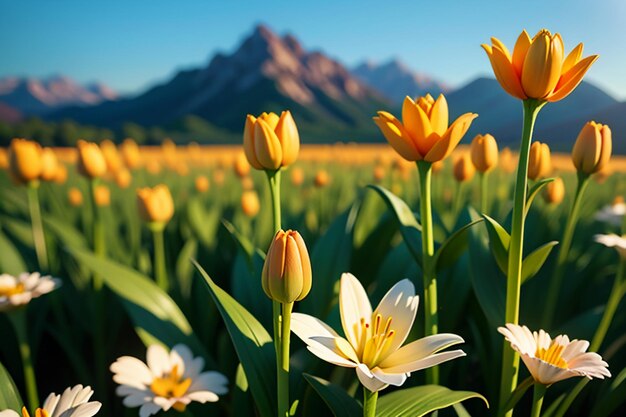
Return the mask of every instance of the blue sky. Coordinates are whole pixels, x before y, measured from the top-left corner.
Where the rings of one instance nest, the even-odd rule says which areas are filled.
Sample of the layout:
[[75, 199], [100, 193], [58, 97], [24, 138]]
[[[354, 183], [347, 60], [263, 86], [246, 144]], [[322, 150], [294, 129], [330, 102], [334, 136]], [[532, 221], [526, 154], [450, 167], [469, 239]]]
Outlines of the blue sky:
[[526, 28], [531, 34], [544, 27], [562, 34], [568, 51], [579, 42], [585, 42], [585, 55], [597, 52], [601, 56], [587, 77], [618, 98], [626, 100], [626, 0], [495, 1], [342, 1], [319, 0], [314, 2], [284, 1], [245, 2], [241, 1], [159, 0], [39, 0], [0, 0], [3, 9], [0, 15], [0, 76], [13, 75], [44, 76], [62, 73], [83, 82], [99, 80], [122, 92], [138, 92], [156, 82], [165, 80], [180, 69], [204, 65], [216, 51], [232, 51], [257, 23], [263, 22], [279, 33], [292, 32], [307, 48], [320, 49], [350, 66], [367, 59], [383, 61], [396, 56], [414, 69], [431, 75], [454, 86], [459, 86], [478, 75], [492, 74], [487, 59], [479, 45], [495, 35], [511, 47], [522, 28]]

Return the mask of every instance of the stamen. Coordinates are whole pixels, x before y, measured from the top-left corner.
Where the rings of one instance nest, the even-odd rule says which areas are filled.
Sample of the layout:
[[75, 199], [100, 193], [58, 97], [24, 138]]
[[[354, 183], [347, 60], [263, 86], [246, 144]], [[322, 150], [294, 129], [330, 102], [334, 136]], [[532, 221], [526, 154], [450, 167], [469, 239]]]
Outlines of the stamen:
[[565, 348], [565, 346], [558, 344], [553, 341], [547, 349], [543, 348], [538, 348], [535, 354], [535, 357], [554, 366], [564, 369], [568, 369], [568, 365], [566, 361], [562, 358], [562, 354]]

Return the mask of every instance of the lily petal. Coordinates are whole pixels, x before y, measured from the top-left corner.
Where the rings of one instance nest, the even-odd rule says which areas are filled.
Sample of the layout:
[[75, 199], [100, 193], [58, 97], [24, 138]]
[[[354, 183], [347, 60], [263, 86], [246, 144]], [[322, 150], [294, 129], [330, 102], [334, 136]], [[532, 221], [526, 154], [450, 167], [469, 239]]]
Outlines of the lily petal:
[[435, 354], [429, 356], [415, 361], [396, 365], [384, 368], [382, 369], [387, 373], [408, 373], [413, 372], [435, 366], [447, 361], [460, 357], [467, 356], [462, 350], [454, 350]]
[[345, 273], [341, 275], [340, 288], [339, 303], [342, 326], [347, 339], [354, 348], [357, 350], [360, 342], [361, 326], [361, 320], [364, 320], [365, 325], [371, 325], [372, 308], [366, 292], [359, 280], [353, 275], [349, 273]]
[[360, 364], [356, 369], [358, 379], [364, 387], [373, 392], [379, 391], [389, 386], [374, 376], [368, 368], [364, 364]]
[[376, 367], [371, 371], [375, 378], [386, 384], [397, 386], [401, 386], [406, 381], [407, 377], [406, 373], [388, 373], [379, 367]]
[[428, 336], [410, 343], [402, 347], [379, 364], [380, 368], [387, 368], [403, 364], [417, 361], [425, 358], [439, 351], [460, 343], [464, 343], [463, 337], [453, 334], [441, 334]]

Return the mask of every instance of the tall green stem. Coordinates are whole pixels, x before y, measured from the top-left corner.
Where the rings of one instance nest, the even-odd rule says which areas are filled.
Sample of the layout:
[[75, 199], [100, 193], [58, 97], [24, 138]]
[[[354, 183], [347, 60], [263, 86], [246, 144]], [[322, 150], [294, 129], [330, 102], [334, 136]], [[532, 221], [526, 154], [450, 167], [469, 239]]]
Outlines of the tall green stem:
[[584, 173], [578, 172], [578, 182], [573, 204], [568, 217], [562, 240], [559, 246], [559, 250], [555, 270], [551, 278], [545, 307], [543, 316], [544, 322], [544, 328], [550, 328], [554, 320], [554, 316], [558, 302], [558, 297], [561, 287], [566, 264], [572, 241], [576, 225], [580, 215], [580, 209], [584, 194], [589, 182], [590, 176]]
[[[540, 110], [545, 103], [536, 100], [528, 99], [523, 102], [523, 126], [521, 143], [514, 195], [514, 201], [507, 273], [507, 283], [505, 317], [505, 323], [518, 324], [519, 313], [523, 248], [525, 212], [527, 193], [527, 178], [529, 154], [534, 124]], [[510, 395], [516, 388], [519, 369], [519, 355], [513, 350], [508, 342], [504, 340], [500, 394], [500, 405], [504, 404]], [[508, 410], [505, 415], [511, 417], [513, 410]]]
[[281, 175], [281, 170], [275, 171], [265, 171], [267, 175], [269, 184], [270, 192], [272, 200], [273, 215], [273, 219], [274, 231], [277, 232], [281, 227], [281, 202], [280, 197]]
[[544, 397], [547, 387], [544, 385], [539, 383], [535, 383], [533, 397], [533, 402], [530, 417], [540, 417]]
[[169, 283], [167, 274], [164, 243], [164, 223], [155, 224], [149, 226], [152, 231], [154, 244], [154, 265], [155, 279], [157, 284], [163, 291], [168, 292], [169, 290]]
[[14, 327], [18, 341], [20, 353], [22, 361], [25, 384], [29, 408], [34, 411], [39, 405], [35, 373], [32, 361], [30, 345], [28, 339], [27, 330], [26, 315], [27, 311], [25, 307], [22, 307], [15, 310], [8, 315]]
[[30, 182], [27, 186], [28, 200], [34, 244], [40, 270], [43, 272], [47, 272], [49, 268], [45, 238], [42, 220], [39, 198], [38, 191], [40, 182], [35, 180]]
[[364, 395], [363, 410], [363, 417], [375, 417], [376, 413], [377, 402], [378, 396], [378, 392], [373, 392], [364, 387], [363, 388]]
[[[417, 161], [420, 184], [420, 220], [422, 228], [422, 246], [423, 252], [422, 257], [425, 313], [425, 335], [428, 336], [438, 334], [437, 284], [433, 262], [434, 252], [434, 245], [431, 197], [432, 163], [424, 161]], [[426, 369], [426, 376], [427, 384], [438, 384], [439, 376], [438, 367], [432, 367]]]
[[478, 175], [480, 175], [480, 193], [481, 197], [480, 210], [482, 214], [488, 214], [488, 172], [482, 172]]

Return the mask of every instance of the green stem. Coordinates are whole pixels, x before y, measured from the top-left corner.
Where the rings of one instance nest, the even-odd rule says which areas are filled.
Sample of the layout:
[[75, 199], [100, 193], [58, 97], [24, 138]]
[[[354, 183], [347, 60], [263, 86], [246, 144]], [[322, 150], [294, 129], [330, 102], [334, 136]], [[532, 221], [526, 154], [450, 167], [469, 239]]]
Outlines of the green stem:
[[282, 417], [289, 417], [289, 373], [290, 351], [290, 330], [291, 314], [293, 307], [293, 303], [286, 303], [282, 305], [282, 313], [279, 319], [280, 332], [279, 337], [280, 352], [278, 356], [279, 360], [277, 368], [278, 392], [278, 415]]
[[8, 316], [14, 327], [18, 341], [20, 353], [22, 361], [25, 384], [29, 408], [34, 411], [39, 405], [35, 373], [32, 361], [30, 345], [28, 341], [26, 317], [27, 311], [25, 307], [21, 307], [11, 312]]
[[[545, 103], [536, 100], [528, 99], [523, 101], [523, 128], [514, 195], [514, 203], [512, 217], [512, 223], [507, 274], [507, 283], [505, 317], [505, 323], [517, 324], [519, 319], [519, 313], [521, 282], [521, 269], [522, 263], [526, 199], [527, 193], [527, 178], [529, 154], [534, 124], [540, 110]], [[519, 355], [513, 350], [508, 342], [504, 340], [500, 394], [501, 405], [516, 388], [519, 369]], [[503, 415], [511, 417], [513, 411], [509, 410]]]
[[34, 244], [39, 266], [41, 272], [47, 272], [49, 268], [45, 238], [42, 220], [39, 198], [38, 191], [39, 185], [39, 181], [31, 181], [27, 187], [28, 199], [31, 221]]
[[541, 410], [545, 393], [547, 387], [544, 385], [539, 383], [535, 383], [533, 395], [533, 402], [530, 417], [540, 417], [541, 414]]
[[270, 192], [272, 200], [273, 215], [273, 219], [274, 231], [276, 232], [281, 229], [281, 207], [280, 194], [281, 174], [281, 170], [275, 171], [265, 171], [267, 175], [269, 183]]
[[544, 324], [543, 328], [549, 328], [554, 321], [554, 316], [565, 269], [566, 263], [571, 246], [576, 225], [579, 217], [584, 193], [589, 183], [590, 176], [580, 172], [578, 174], [578, 182], [573, 204], [567, 220], [562, 240], [559, 246], [559, 250], [555, 270], [550, 281], [545, 309], [543, 314]]
[[457, 184], [455, 196], [453, 204], [453, 211], [455, 218], [458, 216], [460, 210], [463, 194], [463, 187], [464, 183], [462, 182], [457, 182]]
[[363, 417], [375, 417], [376, 413], [377, 402], [378, 396], [378, 392], [373, 392], [364, 387], [363, 390], [364, 394], [363, 413]]
[[153, 234], [154, 248], [154, 264], [155, 280], [160, 288], [165, 292], [169, 292], [169, 285], [166, 267], [165, 251], [164, 244], [164, 224], [150, 226]]
[[480, 176], [480, 193], [481, 197], [480, 210], [482, 214], [488, 214], [488, 173], [486, 172], [482, 173], [481, 171]]
[[[422, 241], [423, 255], [422, 259], [423, 271], [424, 296], [425, 314], [425, 335], [428, 336], [438, 334], [437, 282], [433, 263], [434, 251], [434, 245], [431, 197], [432, 163], [424, 161], [417, 161], [420, 184], [420, 220], [422, 228]], [[426, 369], [426, 376], [427, 384], [438, 384], [439, 376], [438, 367], [432, 367]]]

